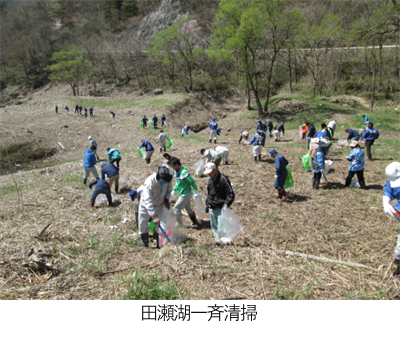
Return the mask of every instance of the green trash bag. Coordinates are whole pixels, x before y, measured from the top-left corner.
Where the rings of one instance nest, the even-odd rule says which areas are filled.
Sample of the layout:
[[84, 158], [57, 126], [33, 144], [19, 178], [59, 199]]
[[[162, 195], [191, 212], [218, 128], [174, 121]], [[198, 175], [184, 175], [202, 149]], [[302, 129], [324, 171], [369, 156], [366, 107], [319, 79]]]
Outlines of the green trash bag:
[[154, 122], [151, 120], [150, 119], [150, 124], [154, 126]]
[[143, 129], [144, 127], [143, 122], [140, 122], [140, 125]]
[[310, 171], [311, 169], [311, 155], [309, 154], [302, 156], [302, 161], [305, 169], [306, 171]]
[[172, 146], [174, 142], [172, 139], [170, 140], [169, 141], [167, 145], [167, 148], [173, 147]]
[[285, 182], [283, 187], [284, 189], [294, 187], [294, 181], [292, 175], [290, 171], [290, 167], [288, 165], [286, 168], [288, 172]]
[[145, 149], [143, 146], [142, 148], [138, 149], [138, 153], [141, 158], [145, 158], [144, 157], [143, 155], [144, 155], [143, 151], [144, 153]]
[[155, 233], [156, 233], [155, 225], [153, 221], [152, 221], [148, 224], [149, 232], [154, 234]]

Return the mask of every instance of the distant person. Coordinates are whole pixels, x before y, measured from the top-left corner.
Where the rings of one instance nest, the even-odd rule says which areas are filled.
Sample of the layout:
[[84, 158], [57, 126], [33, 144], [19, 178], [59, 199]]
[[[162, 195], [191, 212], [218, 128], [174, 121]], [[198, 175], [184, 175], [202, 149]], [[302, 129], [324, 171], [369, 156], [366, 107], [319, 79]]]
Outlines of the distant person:
[[307, 124], [305, 121], [301, 128], [302, 135], [302, 139], [306, 139], [308, 129], [307, 128]]
[[270, 149], [272, 150], [269, 150], [270, 157], [274, 159], [275, 161], [276, 172], [275, 175], [275, 180], [274, 187], [277, 189], [278, 193], [276, 197], [280, 199], [285, 200], [288, 198], [288, 195], [283, 186], [284, 186], [288, 172], [286, 167], [289, 163], [285, 157], [277, 152], [275, 149]]
[[274, 129], [273, 135], [274, 135], [275, 142], [281, 141], [280, 140], [280, 133], [282, 132], [283, 137], [284, 135], [284, 122], [277, 124]]
[[56, 103], [55, 107], [55, 111], [57, 115], [58, 113], [58, 106]]
[[209, 125], [210, 133], [210, 138], [209, 143], [213, 142], [212, 141], [213, 136], [214, 138], [214, 143], [216, 143], [217, 137], [217, 133], [218, 125], [215, 119], [214, 117]]
[[145, 114], [142, 119], [143, 127], [146, 128], [147, 128], [147, 123], [148, 119]]
[[223, 129], [223, 127], [219, 128], [217, 130], [217, 136], [221, 136], [221, 133]]
[[314, 125], [308, 122], [306, 123], [308, 131], [307, 135], [308, 149], [310, 145], [310, 140], [316, 136], [314, 136], [316, 133], [316, 129]]
[[157, 124], [158, 120], [157, 116], [154, 114], [152, 118], [153, 124], [154, 129], [158, 128], [157, 127]]
[[164, 127], [166, 124], [166, 118], [164, 114], [162, 114], [161, 119], [161, 127]]
[[273, 124], [271, 120], [267, 120], [267, 125], [270, 137], [272, 137]]
[[266, 124], [262, 123], [261, 120], [259, 120], [257, 121], [256, 132], [259, 130], [260, 130], [265, 133], [267, 129], [267, 128]]
[[346, 177], [345, 187], [349, 187], [353, 178], [356, 173], [357, 175], [358, 181], [361, 189], [365, 189], [364, 172], [365, 165], [364, 158], [364, 153], [359, 146], [358, 141], [352, 141], [349, 147], [353, 149], [346, 158], [346, 160], [350, 161], [349, 170], [347, 178]]
[[226, 165], [228, 165], [228, 158], [230, 151], [228, 148], [221, 146], [217, 146], [216, 149], [217, 153], [221, 156], [222, 160], [222, 162]]
[[168, 139], [168, 141], [170, 140], [167, 135], [162, 131], [164, 130], [160, 130], [160, 133], [158, 138], [157, 143], [160, 143], [160, 151], [161, 153], [163, 148], [165, 153], [166, 150], [167, 142]]
[[69, 111], [68, 106], [67, 105], [66, 107], [65, 105], [65, 112], [67, 116]]
[[332, 138], [333, 138], [335, 130], [336, 130], [337, 124], [336, 120], [332, 120], [334, 121], [329, 122], [328, 127], [329, 130], [330, 128]]
[[182, 137], [186, 135], [187, 137], [190, 129], [190, 126], [186, 125], [188, 126], [184, 126], [182, 129]]
[[93, 117], [93, 108], [91, 105], [89, 108], [89, 116], [92, 117]]
[[333, 137], [332, 131], [327, 127], [327, 125], [325, 123], [321, 123], [321, 128], [323, 132], [328, 136], [326, 136], [330, 141]]
[[79, 107], [79, 114], [82, 115], [82, 111], [83, 109], [81, 105], [79, 105], [78, 109]]
[[108, 156], [109, 163], [113, 164], [116, 163], [119, 168], [119, 163], [121, 160], [122, 159], [120, 153], [117, 149], [112, 149], [109, 147], [107, 148]]
[[243, 130], [240, 135], [239, 141], [239, 145], [241, 142], [243, 138], [244, 141], [248, 141], [249, 133], [247, 130]]
[[367, 116], [366, 115], [362, 115], [362, 117], [364, 120], [364, 124], [367, 126], [368, 123], [372, 123], [371, 119]]
[[361, 137], [361, 140], [365, 140], [365, 144], [368, 158], [370, 160], [372, 160], [371, 149], [372, 145], [374, 144], [375, 140], [379, 138], [379, 133], [377, 129], [373, 127], [373, 123], [367, 123], [367, 128]]
[[207, 162], [211, 162], [215, 164], [218, 170], [218, 166], [220, 165], [222, 158], [217, 152], [211, 149], [201, 149], [200, 153], [202, 154], [202, 159], [207, 159]]
[[79, 113], [79, 107], [76, 103], [75, 109], [74, 107], [74, 111], [75, 115], [77, 113]]
[[106, 174], [107, 176], [107, 181], [111, 189], [113, 183], [115, 182], [115, 193], [118, 193], [119, 187], [119, 167], [114, 165], [115, 164], [106, 164], [103, 160], [100, 164], [101, 168], [101, 179], [105, 180]]
[[318, 146], [314, 149], [312, 149], [310, 154], [311, 156], [311, 166], [313, 174], [312, 187], [314, 189], [319, 189], [320, 182], [322, 174], [322, 170], [323, 172], [325, 168], [325, 155], [324, 151], [318, 142]]
[[99, 160], [99, 158], [97, 154], [97, 142], [90, 136], [88, 136], [89, 141], [90, 145], [89, 143], [89, 148], [93, 148], [94, 146], [94, 150], [93, 150], [97, 159], [98, 162]]
[[146, 151], [146, 156], [145, 161], [146, 159], [147, 164], [149, 164], [151, 160], [151, 158], [154, 152], [154, 148], [150, 142], [145, 140], [141, 140], [142, 143], [141, 144], [138, 148], [139, 149], [144, 147]]
[[86, 107], [84, 109], [83, 116], [86, 117], [87, 117], [88, 111]]
[[115, 112], [114, 111], [110, 111], [110, 117], [114, 119], [115, 117]]
[[345, 129], [345, 132], [349, 134], [347, 138], [348, 143], [349, 142], [353, 139], [356, 141], [358, 141], [360, 138], [360, 134], [356, 131], [352, 129]]
[[257, 162], [257, 158], [258, 156], [258, 160], [261, 161], [261, 156], [262, 148], [264, 147], [265, 143], [265, 133], [258, 129], [257, 134], [258, 135], [254, 135], [250, 141], [250, 145], [251, 143], [253, 145], [253, 149], [254, 161]]
[[95, 147], [93, 146], [89, 148], [91, 149], [87, 149], [85, 153], [83, 166], [84, 168], [84, 178], [83, 182], [85, 186], [86, 185], [88, 177], [89, 177], [91, 173], [95, 178], [95, 179], [99, 179], [99, 176], [95, 167], [96, 163], [96, 159], [94, 151]]
[[95, 207], [95, 203], [96, 197], [100, 194], [105, 194], [107, 198], [110, 207], [111, 205], [112, 207], [112, 198], [109, 184], [105, 180], [101, 179], [97, 179], [90, 183], [89, 186], [90, 190], [95, 184], [96, 186], [93, 192], [92, 191], [90, 207], [93, 208]]

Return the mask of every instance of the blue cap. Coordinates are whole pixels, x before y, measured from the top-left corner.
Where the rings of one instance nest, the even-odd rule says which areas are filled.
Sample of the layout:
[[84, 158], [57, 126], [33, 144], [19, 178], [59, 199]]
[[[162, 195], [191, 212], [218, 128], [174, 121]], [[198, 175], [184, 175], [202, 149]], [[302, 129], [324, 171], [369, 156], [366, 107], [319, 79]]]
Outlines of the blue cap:
[[269, 150], [270, 157], [273, 153], [277, 153], [278, 152], [274, 149], [273, 149]]
[[131, 201], [134, 201], [137, 195], [137, 191], [135, 190], [131, 190], [129, 194], [131, 198]]
[[215, 121], [215, 118], [213, 118], [212, 121]]
[[102, 166], [106, 164], [105, 161], [101, 161], [100, 164], [100, 166]]
[[260, 123], [261, 121], [262, 120], [257, 120], [257, 123]]
[[110, 151], [112, 149], [109, 147], [108, 146], [107, 151]]

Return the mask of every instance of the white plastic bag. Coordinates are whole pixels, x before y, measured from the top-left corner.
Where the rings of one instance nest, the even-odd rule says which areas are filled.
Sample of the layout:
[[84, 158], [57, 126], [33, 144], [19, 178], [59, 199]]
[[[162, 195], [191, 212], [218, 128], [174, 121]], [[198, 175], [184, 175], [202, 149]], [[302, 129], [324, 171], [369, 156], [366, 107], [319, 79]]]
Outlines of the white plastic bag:
[[[100, 194], [96, 197], [95, 204], [95, 205], [100, 206], [107, 205], [109, 204], [107, 198], [105, 194]], [[113, 203], [115, 199], [115, 198], [111, 193], [112, 201]]]
[[[160, 225], [164, 232], [158, 227], [156, 225], [156, 231], [158, 234], [158, 244], [160, 248], [164, 246], [168, 243], [175, 245], [180, 243], [186, 238], [183, 234], [185, 228], [181, 226], [176, 226], [176, 218], [173, 211], [172, 207], [168, 210], [164, 208], [160, 218]], [[168, 240], [165, 236], [164, 233], [168, 236]]]
[[360, 188], [360, 187], [359, 183], [357, 183], [355, 178], [353, 178], [351, 182], [350, 187], [355, 188]]
[[226, 244], [232, 241], [234, 237], [236, 237], [246, 226], [241, 225], [239, 220], [237, 216], [228, 208], [222, 210], [221, 215], [218, 221], [218, 229], [217, 231], [222, 242], [222, 243]]
[[193, 136], [196, 134], [191, 130], [189, 128], [188, 133], [187, 137], [188, 136]]
[[207, 197], [206, 196], [202, 194], [198, 194], [194, 200], [194, 201], [196, 208], [196, 213], [199, 218], [200, 219], [202, 220], [204, 216], [205, 212], [205, 202]]
[[204, 159], [200, 159], [195, 165], [195, 176], [200, 177], [203, 175], [205, 169], [204, 168]]
[[250, 140], [246, 140], [248, 141], [244, 141], [244, 144], [248, 145], [249, 143], [250, 145]]
[[337, 145], [342, 146], [346, 146], [346, 147], [348, 146], [348, 142], [346, 138], [346, 140], [342, 139], [339, 139], [337, 143]]
[[325, 175], [328, 174], [333, 163], [333, 161], [331, 160], [325, 160], [325, 169], [324, 173]]

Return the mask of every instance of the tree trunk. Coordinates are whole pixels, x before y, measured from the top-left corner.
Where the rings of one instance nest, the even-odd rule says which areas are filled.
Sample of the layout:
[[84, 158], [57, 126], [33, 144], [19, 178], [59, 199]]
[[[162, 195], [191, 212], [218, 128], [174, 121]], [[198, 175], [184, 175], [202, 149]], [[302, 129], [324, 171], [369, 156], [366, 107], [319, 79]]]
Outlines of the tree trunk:
[[382, 68], [383, 63], [382, 50], [382, 46], [380, 42], [379, 44], [379, 62], [380, 60], [379, 67], [378, 84], [377, 89], [377, 93], [379, 93], [381, 84]]
[[289, 93], [292, 93], [292, 71], [291, 58], [291, 54], [289, 50], [288, 55], [288, 60], [289, 76]]
[[248, 77], [246, 75], [246, 87], [245, 91], [246, 91], [247, 104], [247, 108], [248, 110], [252, 110], [251, 103], [251, 98], [249, 85], [248, 81]]
[[254, 95], [256, 101], [258, 113], [258, 114], [261, 118], [263, 114], [263, 111], [261, 103], [259, 98], [258, 91], [257, 91], [251, 78], [250, 76], [249, 79], [250, 85]]

